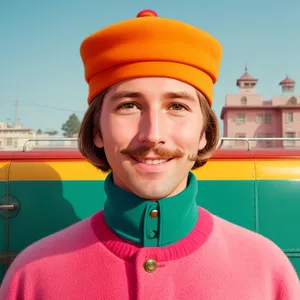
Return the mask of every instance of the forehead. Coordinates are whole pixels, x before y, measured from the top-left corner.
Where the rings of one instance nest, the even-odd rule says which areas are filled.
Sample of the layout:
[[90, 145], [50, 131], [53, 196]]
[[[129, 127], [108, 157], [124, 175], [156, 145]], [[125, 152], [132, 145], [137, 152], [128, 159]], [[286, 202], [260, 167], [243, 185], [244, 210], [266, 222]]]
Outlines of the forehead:
[[146, 98], [156, 97], [160, 97], [169, 93], [185, 93], [189, 95], [196, 100], [197, 98], [197, 94], [196, 89], [192, 86], [188, 84], [178, 80], [169, 78], [159, 77], [145, 77], [143, 78], [136, 78], [125, 80], [114, 85], [110, 87], [107, 93], [107, 98], [111, 98], [116, 94], [122, 92], [129, 92], [140, 93]]

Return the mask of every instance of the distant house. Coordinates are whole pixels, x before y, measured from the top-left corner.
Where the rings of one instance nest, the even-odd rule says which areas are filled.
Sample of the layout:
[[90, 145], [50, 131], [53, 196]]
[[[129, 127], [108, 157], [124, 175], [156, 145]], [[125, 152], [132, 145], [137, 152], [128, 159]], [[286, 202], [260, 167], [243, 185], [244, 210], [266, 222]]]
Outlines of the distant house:
[[[273, 137], [300, 138], [300, 97], [294, 94], [295, 81], [288, 77], [279, 83], [282, 89], [282, 95], [273, 97], [269, 100], [263, 100], [263, 96], [256, 93], [255, 88], [258, 80], [249, 75], [246, 68], [244, 74], [237, 80], [236, 84], [239, 89], [239, 94], [231, 94], [226, 96], [225, 105], [222, 109], [221, 114], [221, 118], [223, 121], [223, 137], [238, 138], [271, 138]], [[286, 141], [282, 142], [274, 141], [256, 141], [251, 144], [258, 148], [281, 147], [300, 147], [300, 141]], [[231, 142], [226, 142], [226, 145], [233, 147], [245, 146], [245, 142], [241, 141], [233, 141]]]
[[[23, 128], [21, 125], [15, 125], [14, 127], [10, 127], [8, 123], [2, 122], [0, 124], [0, 151], [4, 151], [3, 150], [7, 151], [14, 150], [12, 151], [18, 150], [22, 150], [23, 148], [24, 143], [30, 139], [39, 137], [40, 138], [46, 138], [50, 136], [47, 134], [37, 134], [34, 130], [30, 129]], [[44, 141], [40, 142], [32, 142], [30, 146], [46, 146], [50, 143], [47, 141]]]

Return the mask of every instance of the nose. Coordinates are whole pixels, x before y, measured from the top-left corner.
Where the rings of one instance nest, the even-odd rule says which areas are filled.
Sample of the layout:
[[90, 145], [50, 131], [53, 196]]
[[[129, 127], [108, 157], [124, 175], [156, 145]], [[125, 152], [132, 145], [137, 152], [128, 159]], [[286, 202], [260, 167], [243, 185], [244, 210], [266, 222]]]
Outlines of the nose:
[[147, 112], [146, 113], [145, 111], [141, 117], [139, 125], [139, 132], [138, 134], [139, 142], [147, 146], [152, 147], [153, 147], [159, 144], [165, 144], [166, 140], [165, 141], [166, 125], [165, 119], [163, 113], [158, 110], [152, 110]]

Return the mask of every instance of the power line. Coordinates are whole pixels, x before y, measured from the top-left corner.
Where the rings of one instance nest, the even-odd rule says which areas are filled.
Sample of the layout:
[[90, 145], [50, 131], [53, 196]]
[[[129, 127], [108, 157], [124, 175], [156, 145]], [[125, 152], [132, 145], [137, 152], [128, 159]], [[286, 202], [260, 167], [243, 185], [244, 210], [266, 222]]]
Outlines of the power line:
[[20, 103], [24, 103], [28, 105], [36, 106], [52, 109], [64, 111], [75, 112], [82, 113], [85, 111], [75, 110], [67, 109], [58, 107], [50, 106], [39, 104], [28, 102], [22, 102], [24, 101], [20, 102]]
[[[25, 101], [19, 101], [19, 104], [22, 104], [35, 106], [51, 109], [63, 111], [75, 112], [80, 113], [84, 113], [84, 111], [78, 110], [66, 109], [64, 108], [51, 106], [39, 104]], [[15, 103], [15, 101], [0, 101], [3, 103]]]

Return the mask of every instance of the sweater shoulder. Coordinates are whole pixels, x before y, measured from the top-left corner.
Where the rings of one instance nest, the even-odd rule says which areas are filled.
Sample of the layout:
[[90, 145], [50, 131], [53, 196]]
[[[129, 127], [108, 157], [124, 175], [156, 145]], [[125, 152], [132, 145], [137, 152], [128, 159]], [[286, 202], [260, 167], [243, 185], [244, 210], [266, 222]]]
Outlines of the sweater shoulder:
[[43, 266], [60, 257], [64, 257], [64, 258], [72, 256], [80, 250], [87, 248], [96, 243], [98, 240], [92, 229], [91, 222], [92, 217], [88, 217], [64, 229], [40, 239], [27, 247], [18, 254], [9, 268], [4, 279], [25, 269], [33, 265], [35, 266], [39, 265]]
[[241, 276], [245, 276], [265, 283], [273, 290], [276, 295], [277, 299], [298, 299], [300, 294], [300, 289], [299, 278], [294, 267], [288, 257], [280, 247], [273, 241], [263, 235], [240, 226], [213, 215], [214, 223], [214, 234], [211, 236], [209, 249], [212, 251], [217, 248], [221, 255], [222, 261], [217, 262], [226, 266], [236, 265], [242, 270]]
[[275, 242], [263, 235], [228, 221], [213, 214], [215, 237], [219, 240], [214, 242], [219, 243], [219, 246], [224, 246], [228, 253], [233, 253], [237, 256], [241, 257], [241, 259], [248, 259], [252, 264], [256, 262], [258, 264], [279, 273], [285, 270], [289, 270], [291, 272], [296, 274], [294, 269], [286, 254], [284, 252]]
[[225, 242], [229, 242], [234, 246], [239, 246], [238, 249], [246, 248], [250, 251], [256, 250], [260, 253], [260, 249], [264, 249], [261, 251], [282, 252], [282, 250], [273, 241], [266, 237], [261, 234], [246, 228], [231, 222], [215, 215], [213, 215], [214, 227], [216, 231], [222, 238]]

